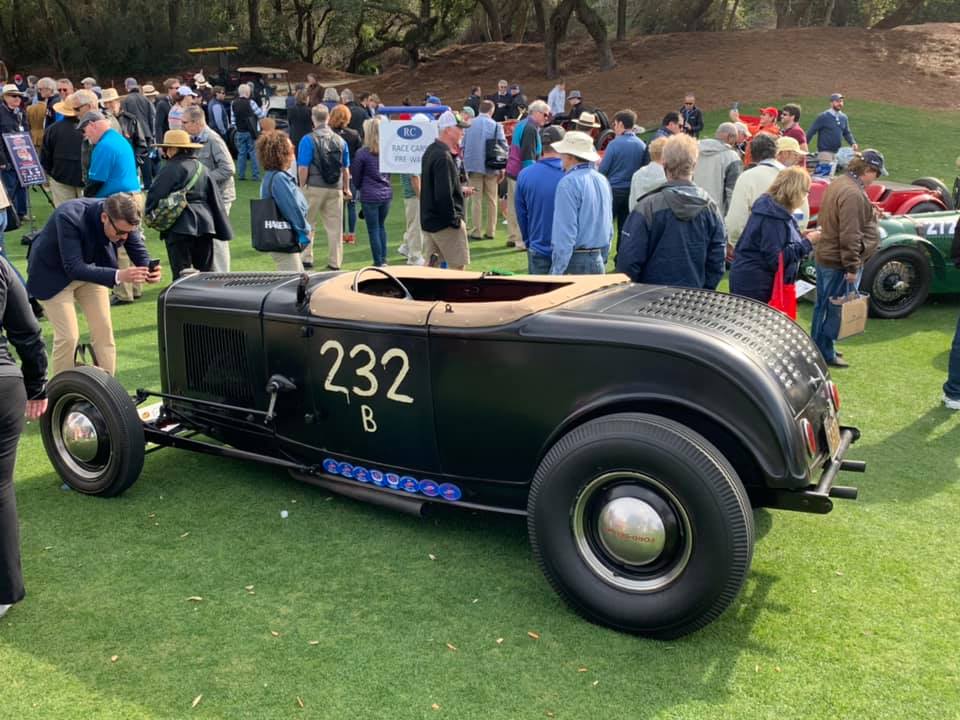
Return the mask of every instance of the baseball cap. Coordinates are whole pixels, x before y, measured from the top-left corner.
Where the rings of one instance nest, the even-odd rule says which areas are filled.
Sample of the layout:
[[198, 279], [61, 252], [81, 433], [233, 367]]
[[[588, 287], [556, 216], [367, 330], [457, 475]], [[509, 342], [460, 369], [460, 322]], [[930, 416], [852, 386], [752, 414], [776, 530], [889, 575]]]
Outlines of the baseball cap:
[[551, 145], [559, 142], [563, 140], [565, 136], [565, 131], [560, 125], [550, 125], [541, 130], [541, 141], [544, 146]]
[[795, 138], [787, 136], [782, 136], [777, 139], [777, 144], [776, 149], [778, 153], [788, 151], [802, 153], [799, 143]]
[[873, 149], [867, 149], [862, 152], [862, 158], [866, 164], [872, 167], [878, 171], [880, 175], [885, 176], [889, 174], [885, 167], [885, 160], [883, 154], [877, 150]]
[[582, 99], [581, 91], [577, 90], [573, 90], [568, 94], [567, 99]]
[[179, 86], [178, 94], [180, 97], [193, 96], [198, 96], [189, 86]]
[[89, 124], [100, 121], [105, 120], [105, 118], [103, 114], [97, 111], [87, 111], [80, 119], [78, 126], [78, 130], [82, 130]]
[[778, 117], [780, 113], [778, 108], [772, 107], [764, 107], [760, 109], [760, 115], [772, 115]]
[[444, 129], [452, 127], [458, 127], [463, 128], [468, 127], [468, 123], [464, 122], [458, 114], [448, 110], [441, 114], [437, 122], [438, 129]]
[[830, 97], [830, 101], [832, 101], [843, 100], [844, 98], [843, 94], [839, 93], [833, 93]]
[[132, 77], [125, 78], [124, 84], [125, 88], [128, 92], [134, 88], [139, 87], [139, 85], [136, 79]]
[[441, 105], [442, 103], [440, 98], [434, 95], [431, 95], [426, 98], [425, 104], [430, 105]]

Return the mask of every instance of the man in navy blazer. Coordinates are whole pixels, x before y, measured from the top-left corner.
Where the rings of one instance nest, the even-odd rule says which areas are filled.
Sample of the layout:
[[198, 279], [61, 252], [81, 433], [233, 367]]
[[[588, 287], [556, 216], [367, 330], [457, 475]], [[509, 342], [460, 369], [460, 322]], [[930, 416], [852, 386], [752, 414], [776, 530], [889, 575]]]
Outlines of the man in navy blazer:
[[[90, 328], [91, 342], [98, 366], [112, 375], [116, 369], [116, 351], [110, 312], [109, 289], [121, 282], [159, 282], [161, 277], [159, 264], [152, 273], [147, 267], [150, 259], [139, 229], [142, 213], [138, 199], [132, 193], [117, 193], [105, 198], [84, 198], [67, 201], [56, 209], [31, 245], [28, 262], [28, 290], [41, 304], [54, 330], [52, 375], [73, 367], [79, 336], [75, 304], [79, 304]], [[125, 248], [133, 262], [133, 266], [118, 270], [117, 250], [121, 245]]]

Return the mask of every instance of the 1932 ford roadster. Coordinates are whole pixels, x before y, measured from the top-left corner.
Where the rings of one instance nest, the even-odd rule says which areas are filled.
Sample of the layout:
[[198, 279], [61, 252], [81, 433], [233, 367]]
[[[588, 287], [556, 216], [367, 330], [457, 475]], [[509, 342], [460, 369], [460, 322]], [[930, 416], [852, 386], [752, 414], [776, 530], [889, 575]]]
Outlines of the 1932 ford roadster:
[[[839, 470], [863, 471], [864, 465], [844, 458], [859, 432], [838, 423], [839, 396], [820, 354], [800, 328], [762, 303], [714, 292], [632, 284], [623, 275], [502, 277], [475, 273], [400, 267], [318, 274], [203, 274], [180, 280], [163, 292], [158, 305], [161, 391], [138, 390], [133, 399], [114, 379], [92, 367], [59, 373], [48, 386], [50, 408], [41, 425], [45, 447], [59, 475], [79, 492], [107, 496], [120, 494], [141, 475], [146, 443], [259, 461], [291, 471], [296, 477], [362, 499], [416, 512], [432, 503], [526, 515], [533, 552], [551, 585], [584, 617], [616, 629], [668, 639], [694, 631], [716, 618], [738, 594], [750, 567], [754, 540], [752, 506], [828, 513], [834, 497], [855, 498], [856, 489], [833, 485]], [[136, 407], [159, 397], [159, 412], [141, 418]]]

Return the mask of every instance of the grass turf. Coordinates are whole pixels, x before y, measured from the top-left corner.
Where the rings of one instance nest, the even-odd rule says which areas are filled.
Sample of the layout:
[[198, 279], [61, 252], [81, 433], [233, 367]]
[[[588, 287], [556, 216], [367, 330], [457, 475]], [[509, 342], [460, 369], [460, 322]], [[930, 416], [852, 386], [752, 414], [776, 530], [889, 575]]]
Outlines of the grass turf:
[[[46, 458], [34, 423], [23, 436], [16, 477], [28, 598], [0, 622], [0, 716], [12, 718], [291, 718], [543, 718], [623, 717], [636, 718], [946, 718], [960, 715], [956, 592], [960, 588], [957, 465], [960, 417], [940, 407], [938, 399], [960, 301], [936, 298], [907, 320], [869, 322], [867, 334], [842, 344], [851, 369], [835, 373], [843, 398], [842, 418], [864, 432], [850, 457], [868, 460], [868, 474], [841, 478], [862, 488], [859, 502], [840, 502], [828, 517], [760, 511], [753, 567], [743, 592], [721, 619], [693, 636], [667, 644], [615, 633], [580, 620], [552, 593], [531, 559], [524, 520], [446, 510], [424, 521], [339, 498], [257, 465], [167, 450], [149, 456], [141, 479], [121, 498], [101, 500], [63, 491]], [[953, 158], [937, 146], [960, 117], [850, 101], [848, 108], [859, 141], [884, 150], [894, 178], [948, 174]], [[115, 309], [120, 381], [127, 387], [158, 386], [154, 286], [139, 303]], [[247, 181], [232, 215], [240, 236], [232, 245], [236, 270], [263, 269], [271, 263], [249, 249], [247, 203], [256, 186]], [[523, 269], [524, 255], [503, 248], [502, 226], [497, 240], [473, 244], [474, 269]], [[350, 269], [370, 262], [363, 229], [345, 256]], [[395, 260], [403, 208], [396, 201], [388, 225], [391, 260]], [[504, 402], [536, 402], [502, 375]], [[15, 263], [25, 267], [17, 232], [6, 239]], [[158, 239], [150, 237], [153, 255], [166, 259]], [[801, 305], [801, 326], [809, 327], [810, 305]], [[724, 114], [709, 113], [708, 128]]]

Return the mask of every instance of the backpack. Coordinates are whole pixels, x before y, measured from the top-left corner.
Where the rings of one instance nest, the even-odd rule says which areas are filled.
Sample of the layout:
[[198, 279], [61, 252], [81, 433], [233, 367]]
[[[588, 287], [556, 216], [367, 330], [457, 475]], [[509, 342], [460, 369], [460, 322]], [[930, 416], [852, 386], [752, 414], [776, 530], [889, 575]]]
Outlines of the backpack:
[[147, 214], [144, 221], [146, 225], [163, 233], [172, 228], [189, 203], [187, 198], [188, 194], [202, 175], [203, 164], [197, 161], [197, 167], [193, 175], [185, 186], [160, 199], [156, 207]]
[[329, 185], [334, 185], [340, 180], [343, 167], [342, 159], [343, 151], [333, 134], [319, 136], [313, 132], [314, 150], [313, 164], [319, 169], [323, 182]]

